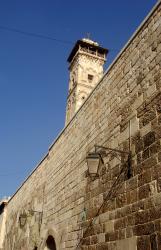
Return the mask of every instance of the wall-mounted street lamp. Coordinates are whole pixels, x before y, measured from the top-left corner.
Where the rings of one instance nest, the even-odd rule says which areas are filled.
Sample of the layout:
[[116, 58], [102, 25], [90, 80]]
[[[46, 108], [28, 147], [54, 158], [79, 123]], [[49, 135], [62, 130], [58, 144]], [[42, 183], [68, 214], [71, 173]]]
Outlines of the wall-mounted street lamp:
[[97, 145], [95, 145], [95, 151], [91, 153], [88, 153], [86, 157], [87, 164], [88, 168], [88, 173], [91, 178], [94, 179], [98, 177], [99, 177], [99, 169], [100, 165], [104, 163], [103, 161], [103, 157], [105, 157], [110, 154], [114, 154], [115, 156], [120, 155], [128, 155], [128, 178], [132, 177], [131, 176], [131, 166], [130, 168], [131, 162], [131, 153], [129, 152], [124, 151], [110, 148]]
[[96, 152], [88, 153], [88, 154], [86, 158], [88, 168], [88, 172], [91, 177], [94, 178], [98, 177], [98, 172], [100, 164], [104, 162], [103, 161], [101, 154], [95, 151]]
[[21, 228], [24, 227], [27, 221], [27, 218], [34, 215], [36, 213], [40, 214], [38, 215], [42, 217], [42, 213], [44, 213], [42, 211], [28, 210], [28, 214], [25, 212], [21, 213], [19, 217], [19, 224]]

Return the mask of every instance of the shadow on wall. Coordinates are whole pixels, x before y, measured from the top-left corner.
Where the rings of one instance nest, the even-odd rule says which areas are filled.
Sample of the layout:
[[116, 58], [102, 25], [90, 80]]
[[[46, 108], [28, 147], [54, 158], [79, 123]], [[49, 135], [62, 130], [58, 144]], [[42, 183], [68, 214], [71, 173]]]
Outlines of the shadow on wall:
[[56, 244], [54, 238], [50, 235], [49, 235], [46, 241], [46, 245], [44, 250], [56, 250]]

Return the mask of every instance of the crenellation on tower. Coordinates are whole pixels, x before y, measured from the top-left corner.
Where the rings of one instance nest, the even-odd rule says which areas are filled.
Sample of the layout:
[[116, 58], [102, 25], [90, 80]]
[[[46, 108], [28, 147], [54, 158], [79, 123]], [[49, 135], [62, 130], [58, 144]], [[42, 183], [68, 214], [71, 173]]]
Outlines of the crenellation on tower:
[[103, 66], [106, 60], [106, 57], [108, 50], [98, 45], [98, 43], [86, 38], [77, 41], [68, 58], [70, 75], [69, 80], [69, 88], [67, 100], [66, 117], [66, 125], [71, 120], [74, 115], [84, 102], [94, 88], [97, 84], [103, 75]]

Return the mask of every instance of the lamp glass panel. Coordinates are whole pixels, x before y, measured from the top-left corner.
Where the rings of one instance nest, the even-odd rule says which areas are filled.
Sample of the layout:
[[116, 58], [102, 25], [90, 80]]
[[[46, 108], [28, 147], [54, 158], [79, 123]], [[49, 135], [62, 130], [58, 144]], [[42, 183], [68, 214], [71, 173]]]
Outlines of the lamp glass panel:
[[99, 155], [94, 157], [92, 155], [87, 157], [87, 162], [89, 173], [90, 174], [95, 174], [96, 175], [97, 174], [100, 161], [100, 159]]

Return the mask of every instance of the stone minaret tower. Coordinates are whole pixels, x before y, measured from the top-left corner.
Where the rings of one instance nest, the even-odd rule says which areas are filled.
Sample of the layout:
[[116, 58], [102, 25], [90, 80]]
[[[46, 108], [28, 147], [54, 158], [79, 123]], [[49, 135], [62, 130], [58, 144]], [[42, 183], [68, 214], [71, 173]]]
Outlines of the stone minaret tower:
[[83, 39], [77, 41], [75, 45], [68, 58], [69, 66], [70, 77], [69, 82], [69, 91], [67, 99], [66, 120], [66, 126], [86, 99], [97, 84], [103, 75], [103, 66], [106, 60], [106, 57], [108, 50], [99, 46], [99, 44], [89, 39]]

